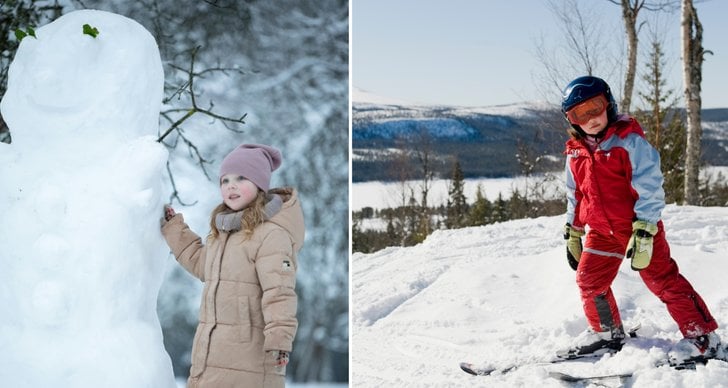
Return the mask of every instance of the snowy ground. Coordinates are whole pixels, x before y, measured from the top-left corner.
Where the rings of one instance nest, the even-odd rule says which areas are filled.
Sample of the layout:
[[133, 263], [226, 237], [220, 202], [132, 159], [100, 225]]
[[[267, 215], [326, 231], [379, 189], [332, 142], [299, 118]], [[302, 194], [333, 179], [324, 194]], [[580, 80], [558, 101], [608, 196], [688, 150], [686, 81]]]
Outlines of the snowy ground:
[[[640, 337], [628, 343], [620, 353], [593, 363], [572, 363], [567, 365], [526, 367], [505, 375], [476, 377], [465, 374], [457, 368], [460, 361], [498, 365], [550, 358], [555, 350], [569, 345], [572, 339], [586, 328], [572, 271], [566, 263], [562, 233], [563, 217], [542, 217], [479, 227], [436, 232], [420, 245], [407, 248], [389, 248], [373, 254], [353, 254], [351, 267], [352, 287], [351, 385], [357, 387], [453, 387], [476, 386], [499, 387], [556, 387], [569, 385], [548, 376], [548, 370], [600, 372], [605, 373], [636, 371], [634, 376], [623, 384], [632, 387], [728, 387], [728, 363], [711, 362], [695, 371], [676, 371], [667, 367], [655, 368], [652, 363], [664, 356], [672, 343], [680, 338], [679, 331], [660, 301], [648, 291], [636, 273], [625, 264], [613, 286], [626, 327], [641, 324]], [[681, 207], [669, 205], [663, 215], [668, 239], [682, 272], [704, 298], [720, 326], [718, 333], [728, 342], [728, 294], [725, 287], [725, 278], [728, 271], [728, 208]]]

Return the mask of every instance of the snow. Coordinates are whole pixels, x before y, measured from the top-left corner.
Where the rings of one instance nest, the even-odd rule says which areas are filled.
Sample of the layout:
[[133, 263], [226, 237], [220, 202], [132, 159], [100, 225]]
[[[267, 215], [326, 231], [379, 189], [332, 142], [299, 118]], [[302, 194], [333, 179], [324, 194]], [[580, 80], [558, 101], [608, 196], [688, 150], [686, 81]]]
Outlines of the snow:
[[[0, 310], [4, 311], [0, 326], [0, 375], [4, 386], [25, 387], [175, 387], [171, 361], [163, 346], [161, 329], [156, 313], [157, 294], [164, 277], [168, 250], [158, 229], [163, 201], [162, 176], [168, 153], [156, 140], [164, 77], [158, 47], [149, 32], [133, 20], [106, 12], [86, 10], [69, 13], [36, 30], [37, 38], [25, 37], [9, 70], [8, 88], [0, 107], [14, 139], [11, 145], [0, 143], [0, 247]], [[96, 39], [81, 32], [85, 23], [99, 29]]]
[[427, 125], [428, 132], [434, 139], [445, 139], [450, 140], [457, 139], [461, 140], [476, 137], [479, 133], [473, 128], [458, 120], [450, 118], [420, 118], [418, 119], [387, 119], [375, 122], [368, 126], [365, 134], [354, 133], [352, 138], [357, 139], [364, 137], [383, 138], [393, 139], [399, 137], [415, 136], [420, 132], [423, 125]]
[[[520, 386], [562, 387], [567, 384], [547, 376], [549, 369], [575, 373], [611, 373], [636, 372], [628, 387], [728, 387], [728, 363], [710, 362], [694, 371], [677, 371], [667, 367], [654, 367], [653, 363], [665, 356], [671, 344], [680, 339], [679, 330], [660, 301], [648, 291], [637, 274], [625, 263], [612, 286], [626, 327], [641, 325], [640, 337], [629, 341], [620, 353], [592, 362], [576, 362], [562, 365], [524, 367], [513, 372], [486, 377], [474, 377], [459, 371], [458, 362], [467, 361], [484, 366], [506, 366], [515, 363], [549, 359], [556, 349], [568, 347], [572, 339], [587, 328], [573, 274], [566, 261], [562, 231], [564, 216], [520, 220], [466, 229], [436, 231], [421, 244], [409, 248], [394, 247], [370, 254], [352, 254], [351, 355], [352, 386], [462, 387], [467, 386], [507, 387]], [[682, 273], [702, 295], [720, 326], [717, 334], [728, 341], [728, 297], [723, 286], [728, 267], [728, 207], [708, 208], [668, 205], [663, 214], [667, 237]]]

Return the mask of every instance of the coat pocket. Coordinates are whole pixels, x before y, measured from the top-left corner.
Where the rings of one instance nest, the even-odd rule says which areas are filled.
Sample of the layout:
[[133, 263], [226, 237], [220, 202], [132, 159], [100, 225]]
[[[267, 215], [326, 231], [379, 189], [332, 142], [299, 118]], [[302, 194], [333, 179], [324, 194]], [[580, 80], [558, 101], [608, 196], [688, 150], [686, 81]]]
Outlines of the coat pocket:
[[238, 297], [238, 312], [239, 316], [238, 335], [238, 342], [251, 342], [251, 322], [250, 313], [249, 298], [247, 295], [242, 297]]

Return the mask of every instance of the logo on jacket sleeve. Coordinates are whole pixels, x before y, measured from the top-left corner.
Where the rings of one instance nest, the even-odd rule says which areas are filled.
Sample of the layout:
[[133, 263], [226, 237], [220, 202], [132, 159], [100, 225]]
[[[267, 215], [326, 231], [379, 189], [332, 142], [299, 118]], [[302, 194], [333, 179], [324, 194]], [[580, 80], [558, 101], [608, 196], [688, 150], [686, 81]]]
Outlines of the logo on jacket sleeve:
[[292, 269], [292, 265], [290, 261], [288, 260], [284, 260], [282, 263], [282, 271], [291, 271]]

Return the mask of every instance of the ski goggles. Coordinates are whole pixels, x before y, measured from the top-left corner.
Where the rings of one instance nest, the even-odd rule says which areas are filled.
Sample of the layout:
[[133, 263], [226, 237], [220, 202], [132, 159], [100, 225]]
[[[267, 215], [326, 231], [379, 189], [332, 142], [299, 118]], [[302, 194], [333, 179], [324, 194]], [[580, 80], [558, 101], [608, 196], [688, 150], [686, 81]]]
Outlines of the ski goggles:
[[608, 102], [606, 98], [603, 94], [591, 98], [576, 105], [567, 111], [566, 116], [569, 122], [576, 125], [583, 125], [593, 118], [601, 115], [608, 107]]

